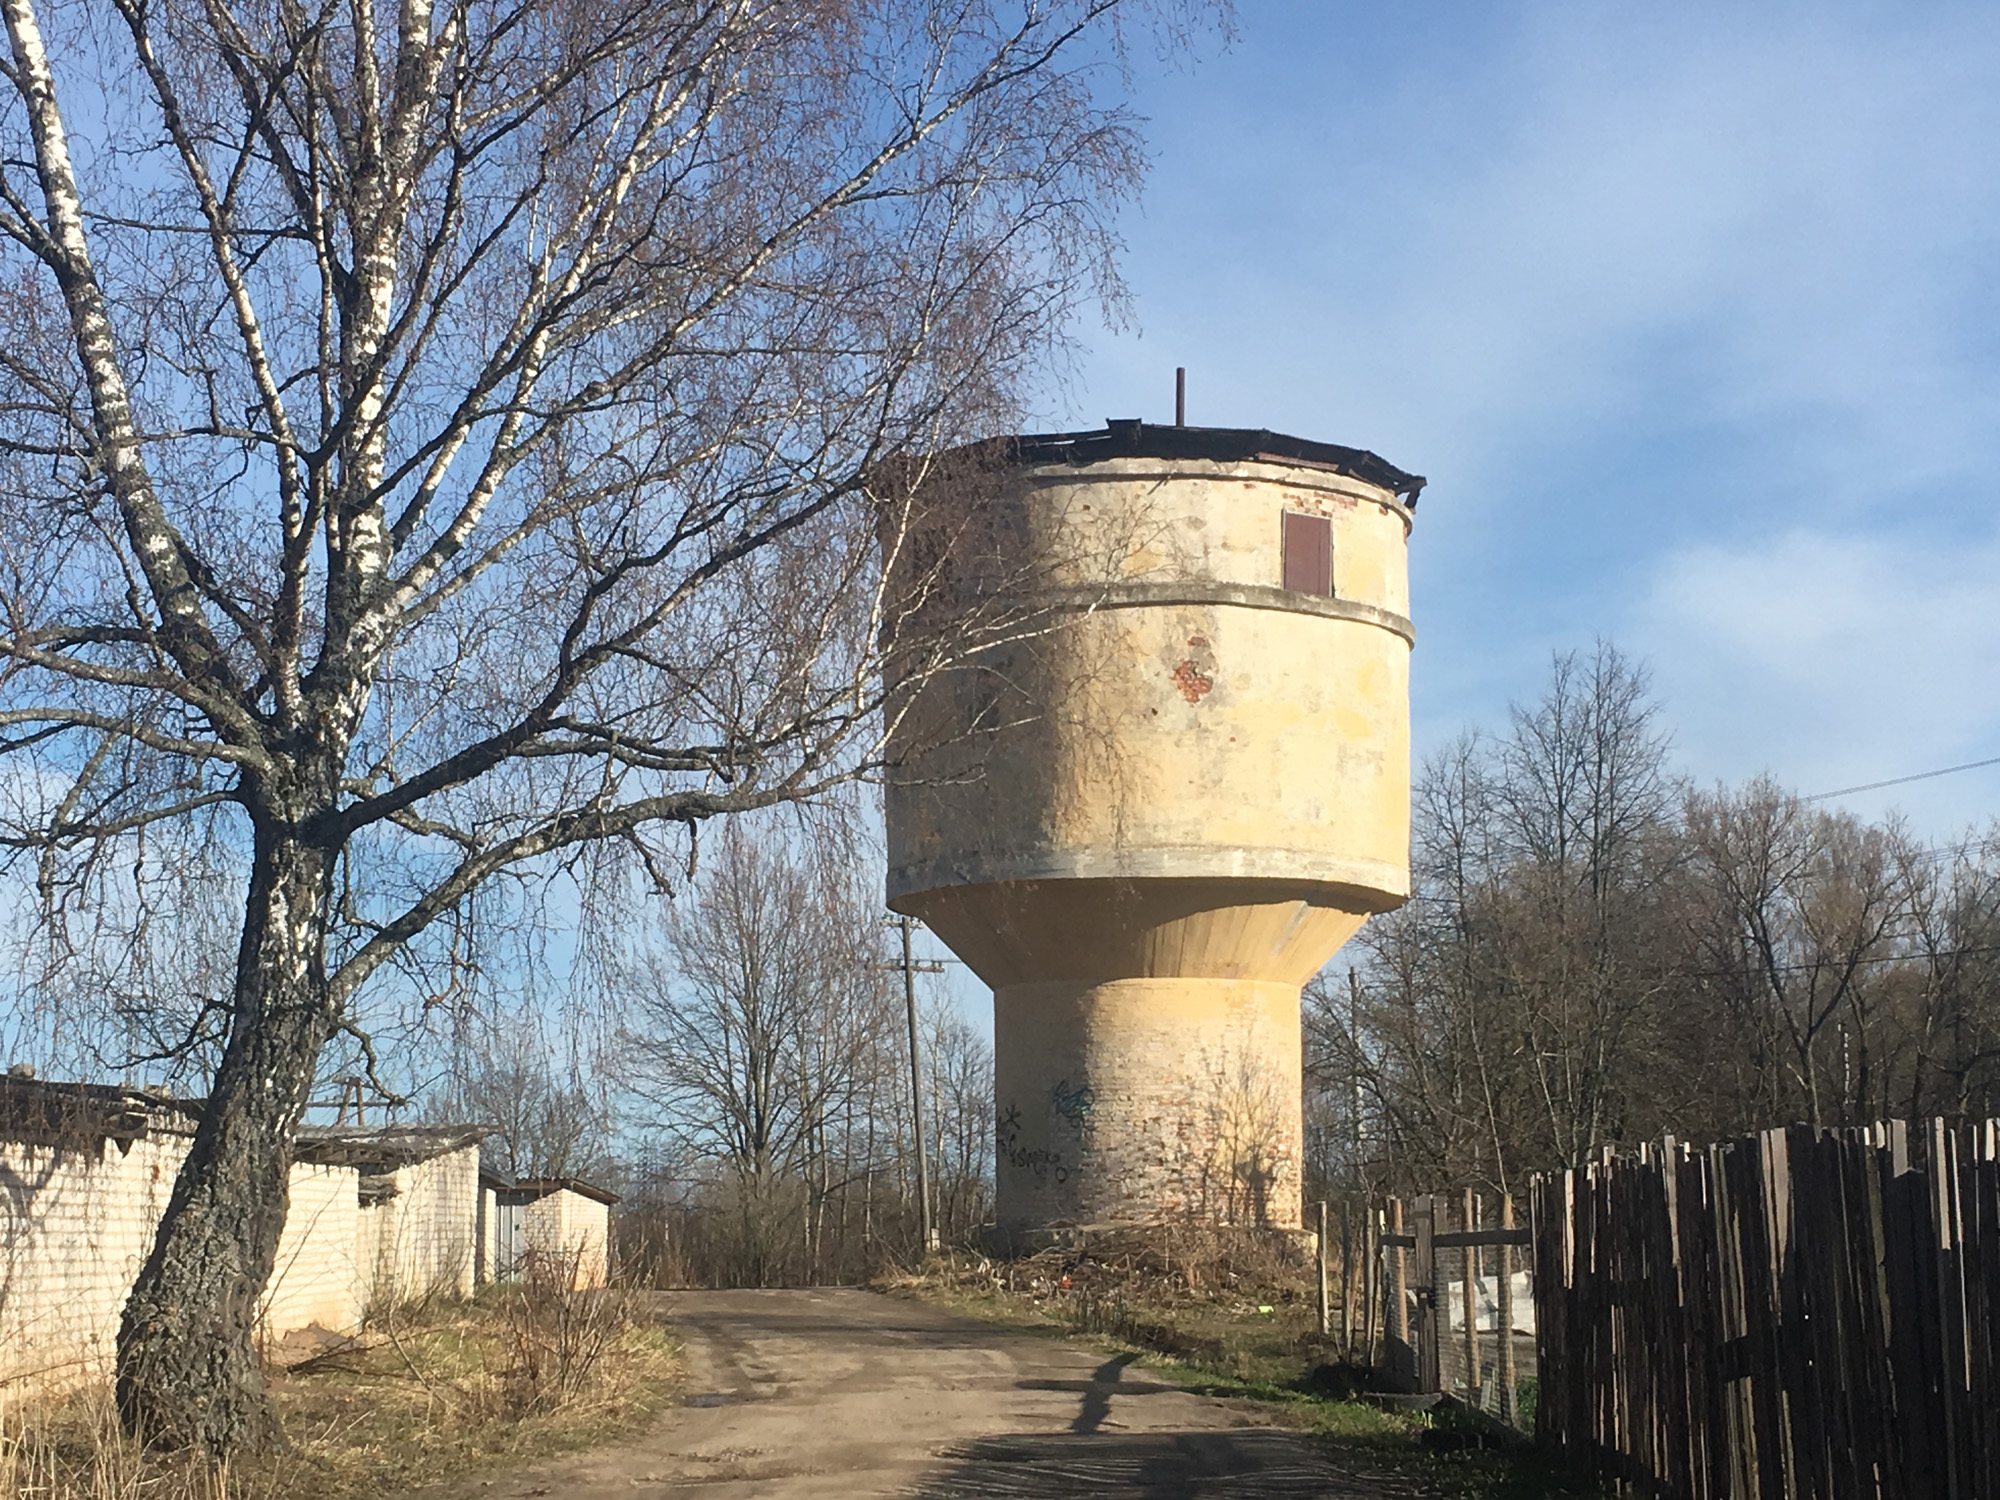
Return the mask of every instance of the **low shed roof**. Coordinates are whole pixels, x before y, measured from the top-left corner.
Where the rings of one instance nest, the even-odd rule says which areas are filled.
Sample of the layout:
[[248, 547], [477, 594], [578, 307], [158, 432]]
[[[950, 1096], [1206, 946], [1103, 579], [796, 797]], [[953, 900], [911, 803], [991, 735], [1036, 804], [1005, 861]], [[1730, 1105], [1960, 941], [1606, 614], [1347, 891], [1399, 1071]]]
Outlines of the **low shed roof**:
[[124, 1085], [44, 1080], [11, 1073], [0, 1076], [0, 1140], [42, 1145], [70, 1145], [106, 1139], [132, 1141], [153, 1134], [190, 1135], [200, 1112], [200, 1102], [180, 1099], [161, 1091]]
[[302, 1126], [297, 1135], [296, 1159], [320, 1165], [349, 1165], [361, 1169], [364, 1174], [388, 1172], [472, 1147], [493, 1131], [489, 1125], [458, 1123], [366, 1127], [346, 1125]]
[[575, 1178], [542, 1178], [521, 1180], [499, 1190], [501, 1197], [515, 1195], [518, 1202], [547, 1196], [559, 1191], [568, 1191], [608, 1206], [621, 1201], [619, 1195], [599, 1186]]

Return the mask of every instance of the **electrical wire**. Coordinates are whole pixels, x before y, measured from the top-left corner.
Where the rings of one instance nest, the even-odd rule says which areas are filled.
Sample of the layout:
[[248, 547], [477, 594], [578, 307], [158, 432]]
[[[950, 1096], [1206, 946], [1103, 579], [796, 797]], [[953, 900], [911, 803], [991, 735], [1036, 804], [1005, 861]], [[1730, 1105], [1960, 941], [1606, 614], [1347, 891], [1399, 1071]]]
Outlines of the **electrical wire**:
[[1799, 800], [1808, 803], [1892, 787], [1977, 769], [2000, 765], [2000, 756], [1904, 776], [1802, 796]]

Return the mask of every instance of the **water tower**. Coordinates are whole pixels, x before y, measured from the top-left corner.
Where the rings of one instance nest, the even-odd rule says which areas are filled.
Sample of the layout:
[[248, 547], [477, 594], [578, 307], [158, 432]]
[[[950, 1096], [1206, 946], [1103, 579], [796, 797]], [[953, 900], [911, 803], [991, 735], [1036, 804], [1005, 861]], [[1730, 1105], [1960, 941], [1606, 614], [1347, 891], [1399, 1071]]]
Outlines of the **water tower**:
[[1365, 921], [1407, 899], [1409, 818], [1407, 538], [1421, 481], [1367, 452], [1260, 431], [1153, 426], [1130, 420], [1094, 433], [1024, 436], [961, 451], [914, 481], [910, 524], [890, 569], [941, 643], [935, 674], [905, 662], [887, 807], [890, 907], [923, 920], [995, 991], [998, 1234], [1019, 1248], [1068, 1232], [1176, 1221], [1295, 1230], [1302, 1226], [1301, 987]]

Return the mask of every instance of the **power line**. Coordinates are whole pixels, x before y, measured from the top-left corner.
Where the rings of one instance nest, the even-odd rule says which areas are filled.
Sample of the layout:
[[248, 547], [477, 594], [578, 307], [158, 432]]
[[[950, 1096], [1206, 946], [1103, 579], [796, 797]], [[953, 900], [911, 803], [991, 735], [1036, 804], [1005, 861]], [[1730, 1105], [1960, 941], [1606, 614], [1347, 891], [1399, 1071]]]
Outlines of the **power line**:
[[1804, 796], [1798, 799], [1803, 802], [1813, 802], [1902, 785], [1972, 770], [2000, 765], [2000, 756], [1972, 762]]
[[1885, 954], [1867, 954], [1851, 958], [1831, 957], [1820, 960], [1790, 961], [1766, 965], [1752, 961], [1740, 969], [1681, 970], [1671, 976], [1684, 979], [1735, 978], [1747, 973], [1762, 973], [1768, 971], [1791, 973], [1889, 963], [1923, 964], [1964, 957], [1985, 956], [2000, 953], [2000, 944], [1976, 944], [1928, 951], [1917, 949]]

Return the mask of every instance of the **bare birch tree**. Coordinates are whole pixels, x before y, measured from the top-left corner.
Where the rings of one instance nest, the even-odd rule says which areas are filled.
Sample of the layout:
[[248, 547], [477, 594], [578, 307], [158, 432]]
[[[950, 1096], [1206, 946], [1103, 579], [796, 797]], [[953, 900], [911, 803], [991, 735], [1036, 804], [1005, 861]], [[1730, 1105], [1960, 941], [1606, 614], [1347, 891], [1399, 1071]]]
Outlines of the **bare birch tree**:
[[221, 847], [240, 871], [243, 916], [232, 981], [202, 1016], [218, 1052], [204, 1115], [118, 1337], [120, 1410], [149, 1442], [227, 1450], [275, 1436], [249, 1339], [282, 1224], [293, 1133], [322, 1050], [386, 973], [447, 987], [466, 957], [460, 923], [494, 880], [619, 854], [665, 881], [701, 819], [807, 797], [879, 760], [879, 684], [938, 666], [950, 647], [927, 632], [922, 662], [883, 663], [877, 642], [899, 643], [874, 560], [896, 529], [867, 488], [883, 460], [987, 433], [1059, 347], [1072, 310], [1110, 287], [1108, 210], [1138, 171], [1130, 125], [1100, 98], [1119, 0], [0, 0], [8, 35], [0, 181], [0, 651], [9, 844], [29, 862], [51, 924], [144, 907], [144, 880], [184, 848]]
[[935, 998], [925, 1009], [922, 1065], [926, 1088], [930, 1158], [938, 1229], [945, 1245], [976, 1244], [991, 1202], [994, 1104], [993, 1053], [985, 1039], [948, 1004]]
[[1696, 928], [1705, 981], [1746, 1020], [1772, 1116], [1790, 1111], [1817, 1127], [1865, 1122], [1867, 1096], [1885, 1102], [1869, 1078], [1870, 1044], [1879, 1029], [1872, 1013], [1886, 997], [1884, 961], [1900, 956], [1910, 890], [1897, 851], [1905, 842], [1898, 827], [1866, 826], [1850, 814], [1819, 811], [1761, 778], [1737, 793], [1696, 794], [1689, 799], [1685, 820], [1703, 895]]
[[1913, 1001], [1907, 1035], [1910, 1066], [1898, 1107], [1912, 1119], [1928, 1114], [1972, 1115], [1991, 1108], [2000, 1097], [2000, 866], [2000, 827], [1988, 827], [1984, 838], [1968, 839], [1958, 847], [1904, 855], [1912, 959]]

